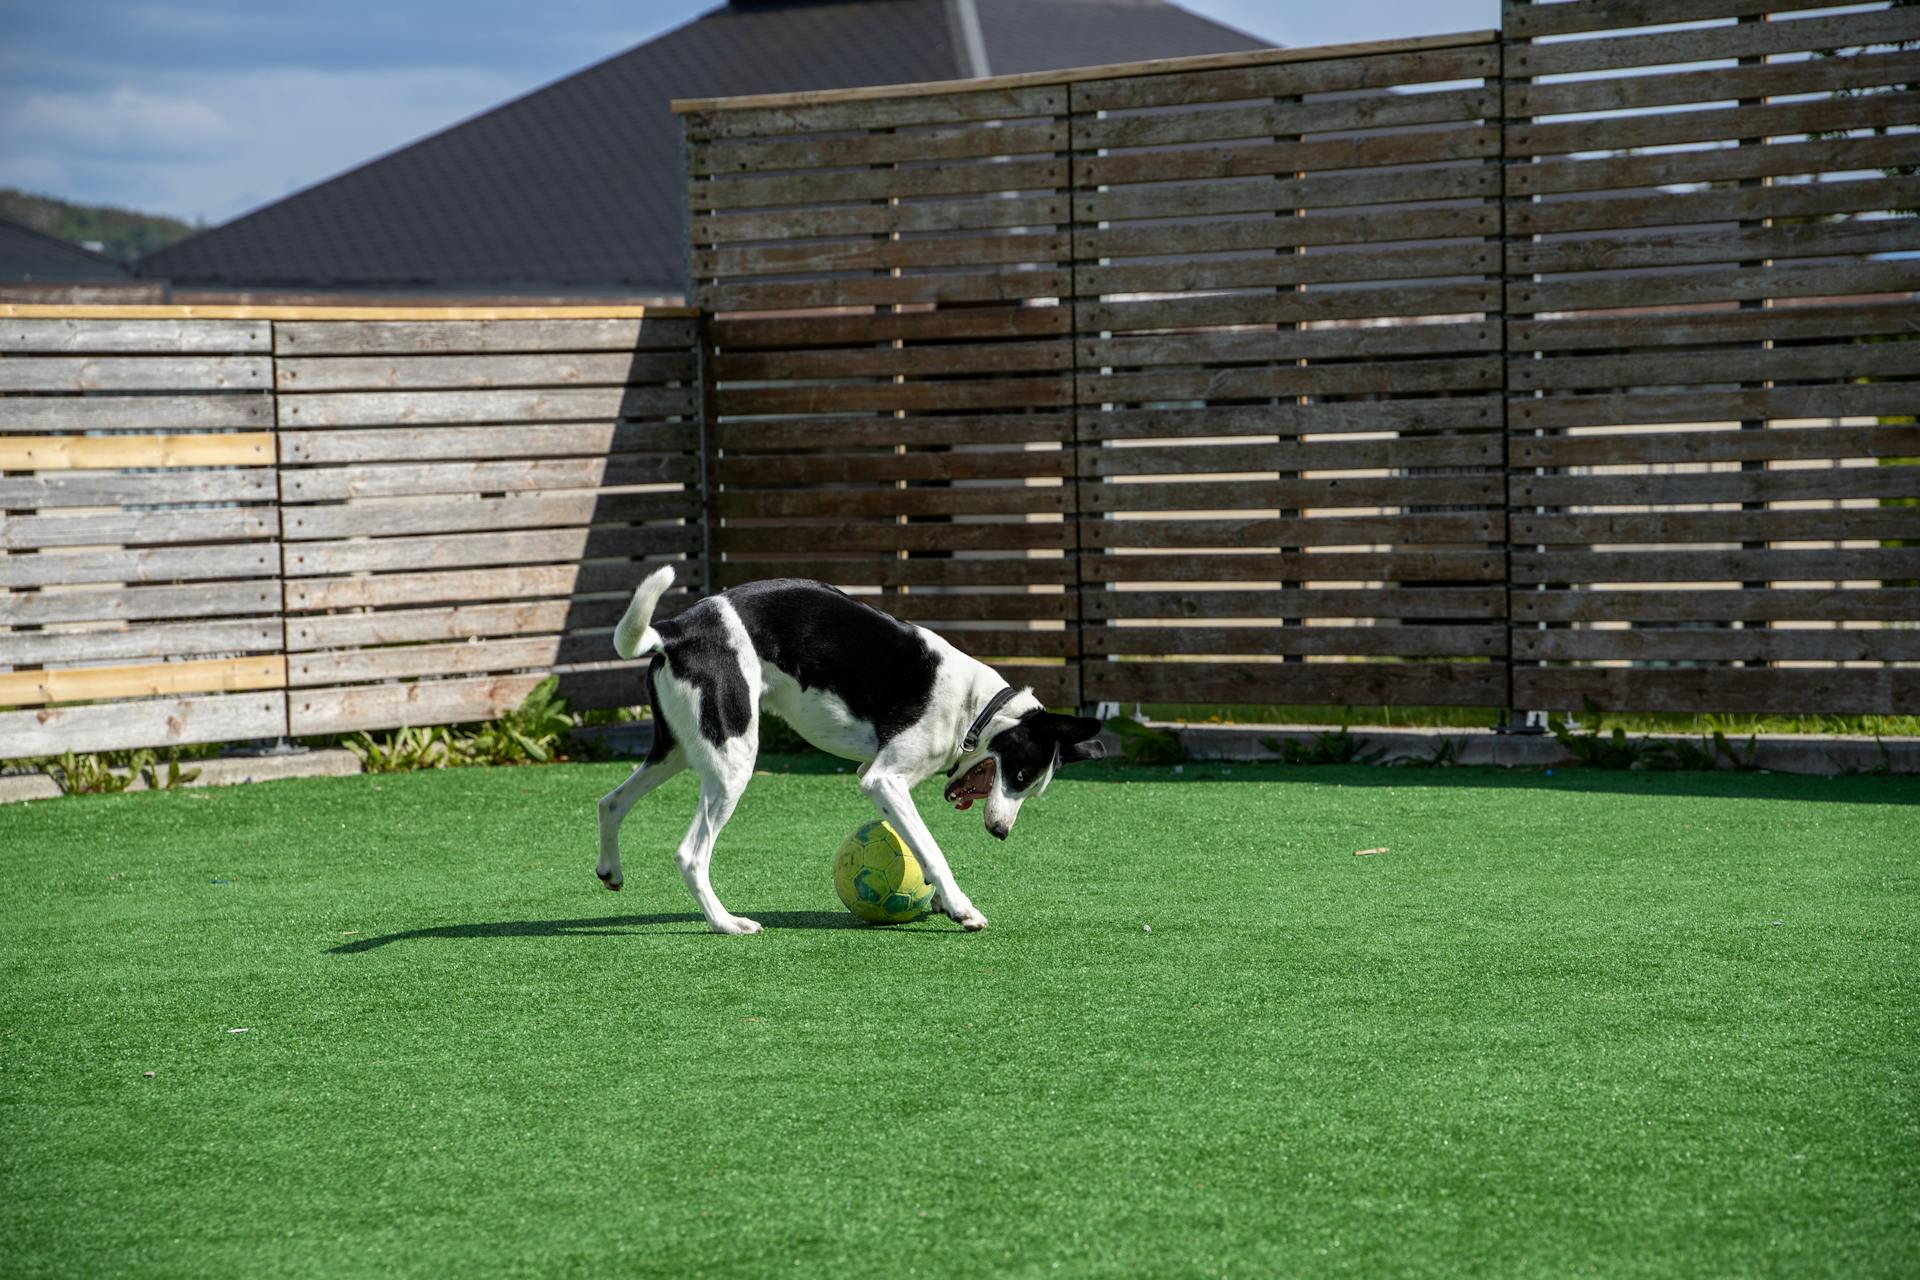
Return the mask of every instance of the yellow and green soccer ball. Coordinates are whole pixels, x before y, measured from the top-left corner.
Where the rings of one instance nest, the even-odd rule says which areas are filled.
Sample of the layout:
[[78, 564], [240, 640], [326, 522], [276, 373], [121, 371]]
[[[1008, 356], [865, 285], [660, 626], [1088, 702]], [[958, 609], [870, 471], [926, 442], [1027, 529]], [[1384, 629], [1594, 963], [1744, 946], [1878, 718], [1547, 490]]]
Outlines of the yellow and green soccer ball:
[[879, 924], [906, 923], [927, 913], [934, 893], [912, 851], [889, 823], [878, 819], [859, 827], [840, 844], [834, 859], [834, 885], [841, 900], [853, 914], [869, 922]]

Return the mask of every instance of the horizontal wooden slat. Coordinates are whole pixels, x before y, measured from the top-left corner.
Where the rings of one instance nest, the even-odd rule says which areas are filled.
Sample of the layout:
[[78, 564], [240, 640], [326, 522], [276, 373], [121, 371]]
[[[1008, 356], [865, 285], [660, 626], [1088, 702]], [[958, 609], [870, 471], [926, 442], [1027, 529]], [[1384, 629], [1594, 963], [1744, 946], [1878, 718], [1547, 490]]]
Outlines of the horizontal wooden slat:
[[1477, 397], [1200, 408], [1123, 410], [1108, 412], [1081, 411], [1078, 421], [1082, 440], [1112, 440], [1272, 434], [1286, 436], [1311, 433], [1452, 431], [1499, 428], [1504, 412], [1498, 399]]
[[1580, 279], [1566, 278], [1541, 284], [1516, 284], [1508, 290], [1512, 307], [1527, 312], [1678, 305], [1737, 300], [1777, 299], [1854, 294], [1893, 294], [1920, 291], [1920, 262], [1901, 260], [1827, 265], [1807, 265], [1679, 271], [1656, 275]]
[[1504, 520], [1502, 512], [1400, 514], [1300, 518], [1097, 519], [1084, 521], [1079, 527], [1082, 549], [1091, 550], [1106, 548], [1195, 549], [1332, 546], [1383, 544], [1412, 547], [1433, 544], [1499, 541]]
[[1082, 615], [1090, 619], [1327, 617], [1332, 618], [1444, 618], [1497, 619], [1501, 614], [1503, 591], [1484, 587], [1416, 587], [1408, 588], [1251, 589], [1155, 591], [1141, 590], [1118, 591], [1088, 590], [1081, 597]]
[[1633, 621], [1651, 622], [1808, 620], [1813, 621], [1908, 621], [1920, 615], [1920, 590], [1826, 588], [1708, 589], [1695, 585], [1665, 590], [1569, 590], [1517, 591], [1511, 596], [1514, 619], [1520, 622]]
[[1482, 436], [1418, 436], [1387, 440], [1345, 440], [1323, 441], [1087, 449], [1081, 452], [1080, 472], [1084, 477], [1205, 472], [1295, 471], [1448, 466], [1499, 466], [1501, 461], [1501, 440], [1490, 433]]
[[[407, 645], [478, 637], [529, 635], [605, 628], [603, 657], [613, 657], [611, 629], [625, 609], [629, 597], [597, 599], [567, 598], [518, 600], [514, 602], [360, 612], [326, 616], [297, 616], [286, 619], [286, 641], [289, 652], [377, 645]], [[655, 618], [667, 618], [686, 606], [686, 596], [674, 592], [663, 599]]]
[[1514, 235], [1588, 233], [1622, 229], [1708, 224], [1733, 220], [1815, 218], [1848, 213], [1881, 212], [1911, 207], [1920, 200], [1920, 178], [1853, 177], [1815, 182], [1729, 187], [1653, 194], [1617, 193], [1598, 198], [1582, 195], [1507, 206], [1508, 230]]
[[976, 231], [997, 228], [1036, 228], [1066, 222], [1070, 204], [1064, 193], [902, 204], [875, 204], [723, 213], [704, 216], [696, 207], [690, 220], [690, 242], [697, 246], [796, 240], [823, 237], [875, 236]]
[[1778, 18], [1765, 22], [1568, 41], [1513, 45], [1507, 50], [1505, 74], [1512, 77], [1535, 77], [1744, 57], [1920, 40], [1920, 16], [1900, 9], [1886, 11], [1811, 18]]
[[294, 689], [405, 678], [457, 676], [483, 672], [513, 672], [533, 668], [547, 668], [561, 663], [606, 662], [613, 654], [610, 636], [569, 634], [431, 644], [412, 644], [383, 649], [364, 649], [319, 653], [297, 653], [287, 660], [287, 682]]
[[1916, 517], [1911, 508], [1819, 509], [1700, 512], [1635, 512], [1564, 515], [1538, 515], [1517, 510], [1510, 516], [1514, 544], [1567, 545], [1693, 542], [1804, 541], [1895, 538], [1913, 535]]
[[0, 393], [252, 390], [270, 386], [270, 360], [263, 356], [185, 356], [163, 357], [125, 356], [46, 357], [0, 359]]
[[1229, 218], [1162, 225], [1077, 226], [1074, 231], [1074, 256], [1080, 260], [1217, 252], [1249, 252], [1285, 248], [1446, 239], [1499, 234], [1499, 211], [1485, 206], [1338, 210], [1334, 212], [1309, 212], [1283, 219], [1268, 217]]
[[630, 589], [645, 576], [646, 568], [622, 562], [589, 562], [479, 570], [397, 573], [375, 576], [290, 579], [286, 584], [286, 607], [293, 612], [454, 602], [480, 602]]
[[1729, 391], [1701, 390], [1558, 396], [1509, 401], [1509, 421], [1512, 429], [1548, 429], [1586, 426], [1738, 421], [1771, 418], [1829, 418], [1853, 416], [1907, 415], [1914, 404], [1912, 387], [1893, 382], [1799, 388], [1790, 387]]
[[1381, 580], [1404, 582], [1445, 581], [1455, 582], [1504, 580], [1505, 555], [1497, 550], [1472, 551], [1411, 549], [1391, 552], [1328, 552], [1270, 554], [1248, 551], [1207, 556], [1134, 554], [1086, 557], [1080, 569], [1084, 582], [1251, 581], [1290, 580], [1354, 581]]
[[1824, 459], [1920, 455], [1920, 427], [1874, 427], [1769, 428], [1762, 430], [1730, 430], [1620, 435], [1592, 435], [1555, 437], [1515, 436], [1509, 445], [1512, 465], [1549, 467], [1680, 462], [1760, 461], [1786, 459]]
[[1134, 116], [1084, 116], [1074, 120], [1073, 145], [1078, 151], [1373, 129], [1382, 129], [1476, 120], [1498, 114], [1498, 92], [1479, 87], [1410, 95], [1384, 91], [1261, 106]]
[[155, 506], [160, 505], [273, 501], [278, 495], [274, 473], [263, 466], [241, 470], [179, 471], [157, 474], [125, 474], [97, 471], [57, 471], [41, 476], [0, 478], [0, 508], [28, 510], [125, 505]]
[[1490, 390], [1501, 386], [1502, 362], [1495, 356], [1263, 368], [1232, 367], [1166, 372], [1083, 375], [1076, 384], [1082, 404], [1127, 403], [1189, 399], [1249, 399], [1273, 396], [1374, 394]]
[[1500, 192], [1501, 176], [1489, 166], [1453, 164], [1417, 170], [1387, 170], [1286, 179], [1263, 177], [1162, 185], [1148, 184], [1079, 195], [1074, 202], [1076, 217], [1089, 222], [1147, 218], [1172, 218], [1272, 211], [1276, 208], [1307, 209], [1495, 196]]
[[698, 495], [682, 490], [646, 493], [605, 493], [590, 488], [574, 491], [516, 493], [500, 497], [450, 496], [363, 499], [336, 505], [288, 506], [283, 513], [284, 537], [290, 542], [322, 538], [373, 537], [402, 534], [449, 533], [476, 530], [510, 530], [588, 524], [603, 525], [638, 520], [696, 518], [700, 512]]
[[1158, 182], [1189, 182], [1263, 175], [1437, 163], [1492, 157], [1499, 152], [1499, 131], [1493, 127], [1470, 126], [1285, 142], [1247, 143], [1199, 148], [1075, 155], [1073, 181], [1079, 187]]
[[1550, 159], [1506, 167], [1507, 194], [1514, 197], [1652, 187], [1664, 184], [1718, 182], [1804, 174], [1890, 168], [1914, 163], [1920, 156], [1920, 138], [1908, 133], [1875, 137], [1776, 143], [1758, 146], [1726, 147], [1590, 159]]
[[9, 555], [0, 557], [0, 586], [14, 589], [97, 583], [149, 583], [260, 577], [280, 572], [280, 552], [276, 543], [264, 541], [221, 545]]
[[1289, 50], [1295, 57], [1254, 66], [1186, 70], [1171, 64], [1155, 74], [1132, 77], [1090, 79], [1073, 87], [1073, 107], [1076, 112], [1106, 111], [1385, 88], [1425, 82], [1482, 78], [1498, 74], [1497, 50], [1466, 33], [1444, 39], [1452, 46], [1394, 51], [1381, 46], [1359, 47], [1344, 55], [1331, 48]]
[[686, 388], [634, 387], [474, 391], [360, 392], [320, 393], [282, 396], [279, 403], [280, 424], [289, 427], [363, 426], [508, 422], [593, 421], [626, 417], [656, 417], [691, 413], [696, 393]]
[[1070, 509], [1074, 494], [1070, 486], [997, 485], [988, 487], [926, 488], [805, 489], [785, 491], [727, 489], [713, 496], [711, 514], [727, 519], [792, 519], [821, 517], [995, 515], [1062, 513]]
[[286, 687], [286, 661], [280, 655], [263, 655], [244, 658], [131, 666], [64, 668], [0, 673], [0, 705], [41, 705], [65, 702], [139, 698], [196, 693], [280, 689]]
[[1066, 186], [1070, 180], [1067, 161], [1049, 158], [978, 164], [945, 164], [872, 170], [857, 169], [769, 176], [748, 176], [691, 182], [688, 199], [691, 207], [701, 211], [785, 206], [815, 202], [847, 202], [868, 199], [977, 195], [1005, 191], [1046, 189]]
[[[1503, 32], [1509, 39], [1528, 38], [1603, 30], [1769, 14], [1782, 8], [1782, 0], [1569, 0], [1565, 3], [1532, 3], [1527, 0], [1508, 0], [1503, 9]], [[1794, 0], [1795, 11], [1850, 5], [1858, 0]]]
[[276, 580], [252, 580], [233, 582], [199, 583], [180, 586], [140, 586], [17, 594], [7, 599], [8, 622], [20, 626], [87, 621], [212, 618], [279, 613], [281, 605], [281, 588]]
[[462, 535], [437, 534], [415, 538], [356, 538], [341, 542], [299, 542], [284, 551], [285, 573], [289, 578], [344, 573], [539, 563], [560, 563], [588, 559], [698, 551], [702, 534], [696, 526], [662, 525], [658, 526], [505, 531]]
[[52, 755], [66, 751], [91, 752], [282, 737], [288, 733], [285, 693], [270, 691], [0, 712], [0, 759]]
[[[1574, 319], [1521, 320], [1507, 326], [1510, 350], [1543, 351], [1769, 341], [1784, 342], [1813, 338], [1891, 335], [1920, 331], [1920, 305], [1909, 301], [1850, 305], [1805, 305], [1743, 310], [1720, 309], [1712, 311], [1662, 315], [1658, 324], [1649, 325], [1643, 317], [1631, 315]], [[1916, 184], [1915, 199], [1920, 202], [1920, 184]]]
[[1517, 705], [1548, 709], [1577, 709], [1590, 700], [1602, 711], [1708, 711], [1726, 714], [1805, 714], [1811, 707], [1837, 714], [1905, 714], [1920, 703], [1920, 670], [1910, 668], [1854, 669], [1789, 668], [1751, 669], [1515, 669], [1514, 694]]
[[269, 324], [256, 320], [242, 321], [162, 319], [19, 318], [0, 315], [0, 354], [46, 353], [55, 354], [83, 353], [136, 355], [265, 352], [270, 349]]
[[542, 458], [501, 462], [452, 462], [354, 466], [286, 471], [282, 477], [283, 496], [289, 504], [361, 497], [542, 490], [693, 481], [697, 476], [697, 460], [680, 453], [565, 459]]
[[906, 92], [867, 93], [856, 98], [811, 96], [805, 101], [784, 100], [777, 106], [730, 105], [727, 110], [705, 110], [698, 101], [676, 101], [674, 111], [686, 114], [686, 136], [695, 142], [853, 129], [877, 129], [1049, 116], [1063, 112], [1067, 103], [1067, 91], [1059, 84], [1045, 83], [998, 88], [954, 85], [951, 92], [940, 92], [948, 86], [922, 87]]
[[1627, 660], [1663, 662], [1733, 660], [1920, 661], [1920, 630], [1889, 628], [1766, 628], [1722, 629], [1637, 627], [1629, 629], [1513, 629], [1513, 657], [1517, 660]]
[[[1736, 581], [1741, 582], [1920, 578], [1920, 548], [1855, 548], [1839, 550], [1790, 550], [1732, 551], [1692, 548], [1684, 550], [1583, 552], [1562, 550], [1547, 553], [1517, 552], [1512, 556], [1512, 579], [1517, 583], [1644, 582]], [[1913, 524], [1920, 533], [1920, 517]]]
[[963, 160], [1067, 151], [1066, 121], [1055, 119], [1028, 123], [993, 121], [982, 124], [916, 130], [905, 133], [870, 133], [831, 137], [778, 137], [705, 142], [689, 147], [687, 171], [694, 178], [775, 171], [923, 162], [934, 160]]
[[1060, 270], [1021, 270], [1009, 268], [968, 272], [836, 278], [804, 281], [747, 281], [695, 289], [702, 304], [718, 311], [790, 309], [863, 305], [897, 305], [1006, 302], [1032, 298], [1059, 298], [1070, 292], [1070, 274]]
[[330, 429], [319, 431], [283, 431], [279, 436], [282, 463], [295, 464], [474, 459], [541, 458], [569, 455], [598, 455], [658, 450], [690, 450], [698, 446], [698, 427], [691, 423], [623, 423], [560, 423], [535, 426]]
[[719, 354], [709, 363], [714, 377], [720, 381], [758, 379], [814, 379], [885, 376], [929, 377], [939, 375], [1067, 370], [1072, 364], [1074, 349], [1069, 339], [990, 344], [948, 344], [903, 347], [899, 346]]
[[1704, 102], [1729, 101], [1910, 83], [1920, 71], [1920, 56], [1908, 51], [1869, 53], [1700, 70], [1669, 71], [1660, 74], [1568, 80], [1548, 83], [1518, 83], [1508, 86], [1506, 104], [1510, 117], [1521, 118], [1580, 112], [1668, 106]]
[[695, 355], [690, 349], [683, 352], [582, 354], [559, 353], [307, 358], [281, 358], [274, 367], [275, 386], [282, 391], [384, 390], [389, 389], [472, 389], [636, 384], [691, 381], [695, 373]]
[[239, 620], [201, 619], [185, 623], [140, 623], [125, 627], [0, 632], [0, 665], [30, 665], [54, 663], [97, 663], [210, 654], [278, 652], [283, 646], [283, 629], [277, 616], [268, 620], [253, 619]]
[[42, 436], [0, 436], [0, 471], [272, 465], [274, 458], [274, 435], [268, 431], [193, 435]]
[[153, 512], [117, 512], [110, 514], [12, 517], [0, 525], [0, 549], [18, 549], [115, 544], [148, 545], [242, 541], [274, 537], [278, 530], [278, 511], [269, 507]]
[[1506, 652], [1508, 630], [1505, 626], [1380, 625], [1376, 626], [1251, 626], [1213, 627], [1189, 625], [1129, 626], [1089, 626], [1084, 628], [1082, 644], [1085, 654], [1199, 655], [1403, 656], [1408, 657], [1469, 656], [1499, 657]]
[[756, 350], [784, 353], [804, 348], [959, 340], [1032, 339], [1072, 332], [1073, 313], [1070, 307], [1017, 305], [941, 311], [870, 312], [862, 309], [843, 314], [764, 315], [714, 318], [708, 329], [710, 344], [720, 355]]
[[948, 415], [933, 417], [891, 416], [761, 419], [722, 419], [709, 427], [713, 443], [723, 450], [741, 452], [813, 448], [919, 446], [973, 444], [1043, 443], [1070, 440], [1074, 431], [1069, 414], [1021, 413]]
[[843, 586], [916, 586], [969, 587], [1075, 583], [1077, 568], [1068, 558], [1043, 559], [1013, 558], [951, 560], [885, 560], [869, 557], [860, 560], [807, 558], [733, 559], [713, 567], [716, 587], [728, 587], [764, 578], [783, 577], [813, 578]]
[[1680, 231], [1657, 237], [1636, 234], [1514, 245], [1508, 249], [1508, 269], [1518, 274], [1631, 269], [1802, 257], [1836, 257], [1904, 252], [1920, 248], [1920, 234], [1911, 218], [1887, 217], [1842, 224], [1791, 225], [1736, 231], [1722, 229], [1694, 232]]
[[721, 484], [765, 484], [836, 483], [912, 480], [1062, 478], [1074, 473], [1074, 453], [1064, 450], [971, 450], [962, 452], [771, 456], [724, 456], [715, 461], [713, 475]]
[[1285, 509], [1458, 504], [1500, 505], [1505, 494], [1499, 475], [1467, 475], [1463, 476], [1415, 476], [1126, 483], [1083, 483], [1079, 488], [1079, 501], [1082, 511], [1128, 511], [1280, 508]]
[[[342, 733], [349, 731], [484, 721], [519, 706], [529, 692], [545, 678], [544, 672], [363, 686], [333, 689], [299, 689], [289, 696], [289, 728], [294, 736]], [[639, 663], [624, 673], [634, 688], [633, 702], [644, 702]]]
[[1920, 93], [1886, 92], [1816, 101], [1798, 101], [1712, 110], [1632, 115], [1555, 124], [1518, 125], [1505, 132], [1506, 156], [1510, 159], [1533, 155], [1614, 150], [1736, 139], [1831, 133], [1911, 120], [1920, 114]]
[[1086, 294], [1142, 292], [1169, 293], [1235, 288], [1363, 282], [1486, 274], [1499, 268], [1499, 249], [1477, 240], [1426, 248], [1334, 251], [1320, 254], [1293, 254], [1262, 257], [1200, 258], [1180, 262], [1081, 268], [1076, 285]]
[[1920, 497], [1920, 466], [1866, 467], [1640, 475], [1562, 476], [1515, 476], [1511, 483], [1512, 500], [1518, 505], [1565, 506], [1774, 501], [1819, 499]]
[[1111, 301], [1082, 300], [1076, 308], [1082, 328], [1088, 332], [1250, 324], [1304, 324], [1388, 318], [1445, 317], [1491, 311], [1500, 306], [1500, 285], [1485, 283], [1424, 283], [1270, 295], [1228, 294], [1166, 299]]
[[1244, 362], [1305, 359], [1344, 359], [1499, 349], [1502, 339], [1501, 325], [1494, 319], [1460, 324], [1424, 324], [1361, 329], [1247, 332], [1208, 332], [1082, 339], [1077, 346], [1082, 365], [1137, 368], [1171, 364]]
[[1287, 663], [1086, 662], [1081, 669], [1083, 696], [1090, 701], [1136, 701], [1283, 704], [1305, 703], [1362, 706], [1503, 706], [1508, 695], [1504, 663]]
[[925, 237], [854, 242], [802, 242], [768, 246], [695, 251], [692, 268], [696, 277], [724, 276], [737, 278], [853, 271], [991, 266], [1013, 263], [1051, 262], [1072, 256], [1070, 237], [1064, 233], [1027, 233], [1017, 234]]
[[714, 531], [713, 551], [730, 553], [804, 550], [810, 554], [862, 551], [931, 551], [1061, 549], [1071, 545], [1073, 531], [1063, 523], [980, 523], [925, 525], [872, 525], [845, 523], [832, 525], [730, 526]]
[[282, 356], [471, 354], [476, 353], [680, 350], [692, 345], [696, 323], [690, 318], [645, 318], [518, 320], [282, 321], [273, 326], [275, 350]]
[[185, 429], [265, 429], [273, 424], [272, 400], [268, 395], [247, 393], [226, 395], [82, 397], [46, 396], [0, 398], [0, 432], [33, 432], [117, 430], [156, 432]]
[[872, 411], [929, 412], [944, 410], [990, 410], [1022, 407], [1059, 408], [1072, 402], [1073, 380], [1062, 373], [1020, 377], [898, 383], [855, 383], [719, 388], [715, 392], [716, 408], [722, 414], [794, 414]]
[[1920, 343], [1893, 342], [1867, 345], [1850, 343], [1825, 346], [1775, 347], [1767, 350], [1684, 352], [1658, 351], [1612, 356], [1580, 356], [1515, 360], [1509, 372], [1509, 386], [1515, 390], [1599, 388], [1626, 385], [1643, 387], [1691, 383], [1717, 384], [1768, 379], [1784, 382], [1824, 378], [1853, 380], [1904, 376], [1920, 372]]

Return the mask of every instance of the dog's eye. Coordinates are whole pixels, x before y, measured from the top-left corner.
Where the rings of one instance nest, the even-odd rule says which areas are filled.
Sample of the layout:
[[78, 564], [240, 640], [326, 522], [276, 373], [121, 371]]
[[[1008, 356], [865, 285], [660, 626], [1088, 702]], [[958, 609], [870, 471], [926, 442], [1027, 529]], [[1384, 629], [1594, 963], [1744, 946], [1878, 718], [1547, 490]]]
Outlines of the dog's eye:
[[1027, 781], [1027, 775], [1025, 771], [1016, 771], [1014, 775], [1014, 781], [1017, 786], [1024, 786]]

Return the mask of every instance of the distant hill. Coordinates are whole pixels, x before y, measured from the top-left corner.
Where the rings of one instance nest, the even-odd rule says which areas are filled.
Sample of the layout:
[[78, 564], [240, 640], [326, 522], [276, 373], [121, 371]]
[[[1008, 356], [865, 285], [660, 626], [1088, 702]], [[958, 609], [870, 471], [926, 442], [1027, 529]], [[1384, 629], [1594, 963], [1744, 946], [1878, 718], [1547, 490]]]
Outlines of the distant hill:
[[77, 204], [11, 188], [0, 188], [0, 216], [68, 242], [96, 249], [109, 256], [126, 262], [179, 241], [205, 226], [163, 216], [147, 214], [109, 206]]

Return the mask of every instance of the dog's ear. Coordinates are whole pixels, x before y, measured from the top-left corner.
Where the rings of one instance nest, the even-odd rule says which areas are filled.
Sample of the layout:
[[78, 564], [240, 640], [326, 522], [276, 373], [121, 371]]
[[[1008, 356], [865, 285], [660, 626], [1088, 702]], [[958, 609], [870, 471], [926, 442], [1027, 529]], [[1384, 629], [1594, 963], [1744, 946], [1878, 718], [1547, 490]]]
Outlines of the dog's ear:
[[1046, 723], [1047, 730], [1063, 747], [1084, 742], [1095, 737], [1102, 731], [1102, 721], [1091, 717], [1055, 715], [1049, 714]]
[[1088, 760], [1104, 758], [1106, 751], [1105, 745], [1096, 739], [1081, 742], [1065, 744], [1060, 747], [1058, 754], [1058, 762], [1063, 765]]

